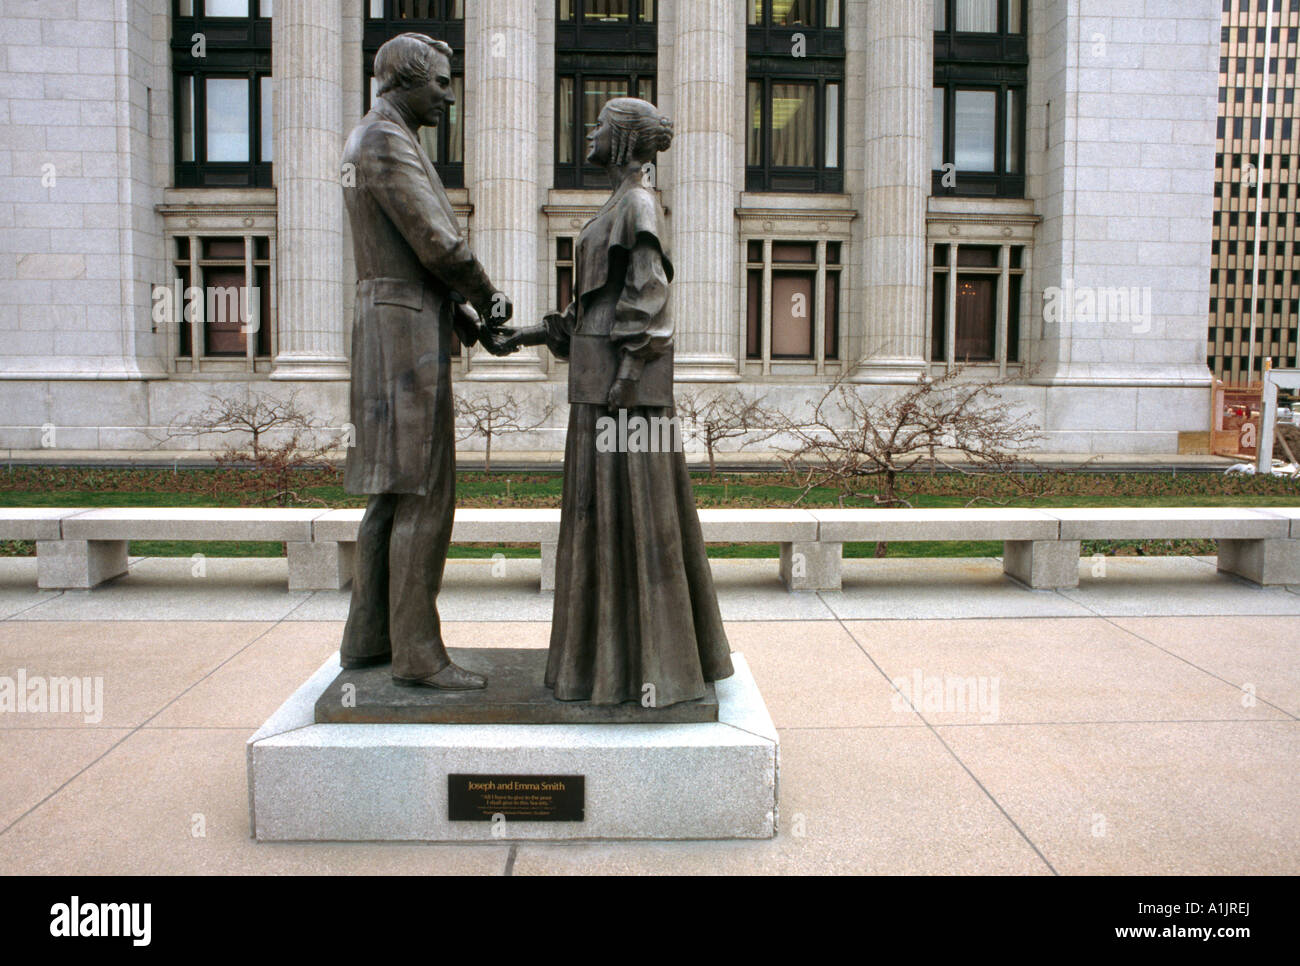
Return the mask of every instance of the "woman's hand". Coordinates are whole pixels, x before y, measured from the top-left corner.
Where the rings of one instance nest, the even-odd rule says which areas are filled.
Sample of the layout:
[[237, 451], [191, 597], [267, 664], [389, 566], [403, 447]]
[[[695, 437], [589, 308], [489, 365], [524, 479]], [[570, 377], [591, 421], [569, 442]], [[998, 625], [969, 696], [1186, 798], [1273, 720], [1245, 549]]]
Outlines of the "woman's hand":
[[501, 356], [510, 354], [525, 346], [538, 346], [547, 344], [547, 326], [515, 327], [501, 324], [501, 326], [484, 326], [481, 330], [481, 337], [485, 348], [494, 355]]
[[612, 410], [626, 409], [634, 405], [637, 393], [637, 379], [620, 377], [615, 380], [608, 393], [607, 402], [608, 407]]
[[494, 356], [505, 356], [518, 350], [521, 344], [520, 337], [521, 330], [505, 325], [498, 327], [481, 326], [479, 334], [480, 339], [485, 349]]

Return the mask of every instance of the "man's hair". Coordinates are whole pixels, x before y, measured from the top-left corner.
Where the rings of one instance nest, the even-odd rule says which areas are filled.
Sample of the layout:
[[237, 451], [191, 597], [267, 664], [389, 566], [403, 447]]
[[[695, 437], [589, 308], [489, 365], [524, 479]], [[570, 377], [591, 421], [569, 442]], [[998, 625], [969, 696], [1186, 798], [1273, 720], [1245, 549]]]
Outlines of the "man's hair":
[[426, 84], [430, 78], [434, 52], [441, 53], [450, 61], [453, 55], [452, 48], [444, 42], [420, 33], [407, 32], [394, 37], [381, 46], [376, 55], [374, 65], [374, 73], [379, 85], [378, 94], [382, 95], [394, 90], [403, 90]]

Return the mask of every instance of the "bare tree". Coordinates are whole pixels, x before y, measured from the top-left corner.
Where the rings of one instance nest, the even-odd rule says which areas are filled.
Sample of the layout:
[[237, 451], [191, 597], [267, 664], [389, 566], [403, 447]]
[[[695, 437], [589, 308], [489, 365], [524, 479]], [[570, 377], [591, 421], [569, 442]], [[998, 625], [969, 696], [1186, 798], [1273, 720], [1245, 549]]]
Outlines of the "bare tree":
[[552, 415], [554, 407], [548, 402], [533, 420], [525, 408], [509, 391], [499, 393], [481, 392], [471, 396], [457, 395], [455, 401], [455, 413], [458, 425], [457, 434], [458, 441], [481, 435], [485, 441], [485, 472], [490, 474], [493, 439], [504, 435], [533, 431], [545, 423]]
[[346, 442], [347, 428], [335, 429], [317, 421], [300, 407], [295, 390], [283, 400], [255, 392], [239, 397], [208, 396], [208, 404], [203, 410], [174, 419], [157, 444], [180, 438], [200, 438], [213, 435], [229, 437], [223, 448], [213, 454], [216, 464], [224, 468], [251, 467], [268, 483], [269, 493], [263, 493], [264, 502], [273, 501], [283, 505], [299, 498], [291, 489], [292, 474], [303, 469], [324, 469], [330, 466], [329, 454]]
[[676, 396], [676, 411], [681, 420], [683, 436], [702, 442], [706, 450], [710, 477], [716, 476], [716, 453], [719, 443], [729, 439], [747, 437], [738, 448], [769, 439], [778, 432], [783, 422], [780, 414], [763, 406], [765, 396], [749, 397], [737, 389], [724, 391], [686, 391]]
[[1002, 380], [965, 380], [958, 369], [936, 379], [925, 379], [901, 391], [883, 396], [880, 387], [865, 387], [837, 379], [816, 402], [809, 404], [811, 411], [805, 420], [787, 416], [785, 429], [796, 445], [782, 459], [803, 489], [797, 503], [816, 487], [831, 486], [838, 489], [841, 506], [847, 496], [861, 496], [865, 481], [878, 479], [880, 494], [871, 494], [875, 503], [884, 506], [911, 505], [899, 492], [899, 475], [924, 463], [962, 473], [995, 471], [1008, 474], [1027, 460], [1022, 451], [1042, 438], [1038, 426], [1000, 397], [998, 390], [1009, 384]]

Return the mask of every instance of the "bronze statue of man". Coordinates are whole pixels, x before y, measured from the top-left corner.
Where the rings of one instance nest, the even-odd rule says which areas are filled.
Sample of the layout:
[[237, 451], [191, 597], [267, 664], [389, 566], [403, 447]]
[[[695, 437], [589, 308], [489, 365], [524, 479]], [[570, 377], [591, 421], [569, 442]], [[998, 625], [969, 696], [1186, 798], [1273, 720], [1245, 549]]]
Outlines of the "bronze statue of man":
[[351, 418], [356, 442], [347, 455], [344, 486], [349, 493], [370, 495], [357, 540], [351, 605], [340, 651], [341, 665], [349, 669], [391, 662], [395, 682], [449, 690], [485, 688], [485, 679], [450, 662], [442, 639], [436, 598], [440, 588], [453, 525], [455, 480], [453, 404], [450, 381], [450, 350], [453, 328], [464, 346], [481, 341], [490, 352], [502, 352], [496, 328], [510, 319], [511, 302], [496, 289], [468, 246], [436, 171], [417, 139], [419, 127], [436, 125], [445, 109], [455, 103], [451, 90], [450, 47], [421, 33], [404, 33], [381, 46], [373, 65], [378, 87], [373, 107], [349, 136], [343, 156], [344, 194], [352, 232], [358, 283], [352, 346]]

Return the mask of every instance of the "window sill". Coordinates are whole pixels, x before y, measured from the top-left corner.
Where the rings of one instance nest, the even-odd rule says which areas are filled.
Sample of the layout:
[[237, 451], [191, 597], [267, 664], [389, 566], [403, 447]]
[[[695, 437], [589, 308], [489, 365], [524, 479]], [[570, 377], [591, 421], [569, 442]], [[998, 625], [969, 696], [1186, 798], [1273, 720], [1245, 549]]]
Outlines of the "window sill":
[[[980, 378], [998, 378], [1002, 367], [997, 361], [983, 361], [964, 363], [956, 360], [952, 366], [967, 375]], [[1006, 362], [1006, 373], [1008, 378], [1019, 377], [1025, 365], [1019, 362]], [[929, 362], [930, 374], [934, 377], [942, 376], [948, 371], [946, 362]]]
[[610, 187], [598, 188], [553, 188], [548, 191], [547, 201], [542, 210], [546, 213], [574, 208], [599, 208], [610, 195]]
[[742, 192], [738, 212], [745, 213], [756, 210], [797, 208], [809, 211], [848, 212], [856, 213], [852, 195], [844, 193], [761, 192]]
[[179, 356], [174, 358], [173, 377], [185, 377], [189, 376], [200, 378], [211, 376], [232, 376], [269, 375], [274, 365], [271, 356], [256, 356], [251, 371], [246, 357], [200, 357], [196, 368], [193, 358], [189, 356]]
[[860, 216], [850, 195], [792, 195], [784, 193], [741, 193], [741, 206], [735, 209], [736, 216], [740, 219], [742, 231], [753, 234], [791, 233], [832, 237], [838, 240], [847, 240], [851, 223]]
[[992, 216], [1018, 216], [1032, 218], [1035, 222], [1041, 220], [1035, 211], [1035, 202], [1031, 199], [991, 198], [986, 197], [930, 196], [928, 203], [928, 214]]
[[179, 208], [193, 208], [206, 209], [232, 207], [275, 207], [277, 200], [276, 188], [197, 187], [193, 188], [166, 188], [163, 193], [163, 203], [157, 207], [166, 213]]
[[[826, 359], [823, 373], [818, 375], [816, 362], [811, 359], [785, 359], [773, 358], [770, 363], [770, 377], [782, 378], [781, 377], [804, 380], [810, 379], [831, 381], [839, 375], [841, 367], [840, 360]], [[761, 376], [763, 363], [761, 359], [745, 358], [745, 375], [756, 377]]]

